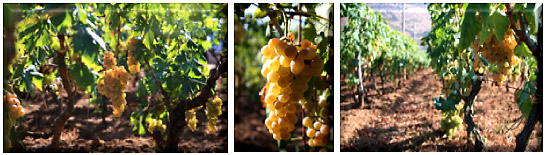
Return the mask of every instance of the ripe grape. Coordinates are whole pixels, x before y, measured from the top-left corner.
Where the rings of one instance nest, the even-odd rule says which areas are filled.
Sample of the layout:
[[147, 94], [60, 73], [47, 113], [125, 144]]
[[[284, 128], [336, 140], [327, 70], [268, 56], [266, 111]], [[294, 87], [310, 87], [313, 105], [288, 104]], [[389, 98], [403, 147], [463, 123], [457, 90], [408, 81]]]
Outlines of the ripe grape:
[[286, 67], [289, 68], [290, 66], [290, 62], [294, 59], [289, 58], [286, 56], [280, 56], [280, 63], [282, 67]]
[[266, 58], [272, 57], [272, 55], [274, 51], [273, 52], [270, 48], [270, 46], [266, 45], [264, 45], [261, 50], [262, 55]]
[[313, 124], [312, 125], [313, 121], [310, 117], [306, 117], [302, 120], [304, 121], [302, 122], [305, 127], [311, 127]]
[[291, 41], [294, 41], [295, 39], [295, 35], [292, 33], [288, 33], [287, 35], [287, 39]]
[[303, 60], [298, 58], [293, 60], [292, 61], [290, 65], [291, 72], [294, 74], [299, 74], [303, 71], [304, 65], [305, 65]]
[[302, 46], [299, 48], [303, 48], [310, 47], [312, 44], [309, 40], [305, 39], [303, 40], [302, 40], [300, 44]]
[[292, 45], [288, 45], [285, 50], [284, 52], [285, 52], [284, 54], [287, 58], [292, 59], [294, 59], [298, 53], [298, 51], [296, 47]]
[[313, 128], [308, 128], [307, 131], [307, 135], [310, 139], [311, 138], [315, 137], [316, 130], [312, 129]]
[[316, 54], [315, 50], [308, 47], [301, 49], [298, 53], [298, 57], [304, 60], [310, 60], [314, 59]]
[[275, 50], [276, 54], [281, 56], [285, 55], [285, 50], [288, 45], [286, 42], [282, 41], [278, 41], [276, 45], [275, 46]]

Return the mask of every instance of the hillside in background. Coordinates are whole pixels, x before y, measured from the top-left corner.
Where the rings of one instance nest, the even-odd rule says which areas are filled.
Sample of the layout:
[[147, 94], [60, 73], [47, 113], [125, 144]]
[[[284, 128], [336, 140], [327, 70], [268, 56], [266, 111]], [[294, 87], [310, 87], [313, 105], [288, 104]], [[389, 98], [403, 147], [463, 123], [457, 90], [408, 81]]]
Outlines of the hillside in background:
[[[428, 34], [431, 29], [431, 24], [430, 15], [427, 9], [427, 4], [421, 3], [406, 3], [405, 26], [406, 30], [405, 34], [411, 37], [420, 44], [420, 39]], [[402, 26], [402, 17], [403, 3], [369, 3], [368, 6], [373, 9], [382, 13], [384, 20], [393, 28], [399, 31], [403, 31]], [[421, 47], [422, 50], [427, 50], [423, 47]]]

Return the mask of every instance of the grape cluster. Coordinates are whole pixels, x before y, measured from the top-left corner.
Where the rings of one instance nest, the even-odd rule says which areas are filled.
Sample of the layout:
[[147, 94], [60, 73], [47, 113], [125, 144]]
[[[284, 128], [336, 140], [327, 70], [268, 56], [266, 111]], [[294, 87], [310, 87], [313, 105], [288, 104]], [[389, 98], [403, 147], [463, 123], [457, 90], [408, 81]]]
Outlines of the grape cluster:
[[307, 83], [311, 80], [312, 76], [320, 76], [322, 72], [323, 62], [319, 55], [316, 54], [316, 46], [312, 44], [309, 40], [304, 40], [298, 45], [294, 45], [294, 35], [290, 32], [287, 36], [280, 39], [274, 38], [269, 40], [268, 44], [263, 46], [261, 50], [263, 66], [261, 72], [262, 76], [267, 77], [267, 82], [264, 88], [264, 94], [263, 98], [265, 107], [271, 111], [265, 121], [267, 127], [275, 140], [289, 140], [291, 137], [290, 133], [295, 129], [295, 124], [297, 121], [297, 113], [301, 112], [302, 107], [299, 103], [308, 87]]
[[135, 48], [138, 42], [138, 39], [134, 38], [132, 38], [131, 40], [130, 38], [129, 44], [130, 48], [128, 52], [127, 63], [129, 71], [133, 74], [140, 72], [140, 62], [136, 60], [134, 53]]
[[450, 110], [442, 112], [441, 129], [441, 131], [445, 132], [448, 138], [451, 139], [455, 137], [456, 137], [456, 131], [460, 128], [462, 128], [463, 122], [464, 113], [463, 109], [464, 103], [460, 103], [455, 106], [457, 108], [454, 110]]
[[454, 75], [452, 74], [448, 74], [448, 75], [444, 77], [444, 81], [443, 86], [444, 84], [444, 89], [442, 89], [442, 95], [444, 95], [444, 97], [448, 97], [452, 89], [452, 85], [455, 81], [456, 80]]
[[318, 120], [314, 121], [309, 117], [305, 117], [302, 122], [303, 126], [307, 127], [306, 135], [310, 138], [307, 143], [311, 147], [325, 146], [328, 142], [329, 140], [329, 136], [330, 128], [328, 124], [325, 124], [319, 121]]
[[151, 119], [150, 123], [149, 121], [148, 131], [151, 133], [152, 133], [156, 130], [160, 131], [162, 135], [163, 134], [164, 134], [166, 130], [166, 126], [161, 120]]
[[[7, 123], [11, 125], [9, 126], [15, 125], [15, 121], [16, 119], [24, 116], [25, 114], [25, 113], [24, 109], [20, 103], [20, 101], [15, 94], [8, 93], [5, 97], [4, 95], [3, 104], [4, 102], [4, 109], [9, 111], [6, 113], [9, 117], [8, 116], [9, 120], [8, 122], [4, 121], [4, 123]], [[3, 119], [6, 120], [6, 119], [7, 118]]]
[[198, 120], [196, 118], [196, 110], [198, 109], [190, 109], [186, 111], [185, 114], [187, 125], [188, 127], [192, 132], [195, 131], [197, 124]]
[[[123, 66], [120, 67], [115, 66], [103, 72], [103, 76], [98, 85], [97, 88], [99, 92], [107, 97], [112, 103], [114, 109], [113, 114], [114, 117], [120, 117], [125, 109], [126, 102], [125, 97], [126, 99], [126, 94], [124, 91], [127, 85], [127, 81], [130, 79], [130, 75]], [[112, 56], [113, 62], [117, 61]], [[110, 68], [105, 65], [104, 68]], [[110, 51], [107, 55], [111, 55]], [[105, 62], [108, 60], [104, 60]]]
[[7, 93], [3, 98], [3, 105], [4, 121], [3, 119], [4, 125], [4, 147], [6, 148], [11, 147], [10, 132], [11, 128], [16, 124], [16, 119], [17, 119], [24, 116], [25, 114], [24, 108], [21, 105], [19, 100], [15, 94]]
[[489, 63], [497, 63], [498, 68], [497, 73], [493, 75], [493, 79], [497, 85], [501, 86], [508, 78], [512, 73], [512, 71], [516, 65], [520, 63], [520, 59], [514, 54], [514, 50], [517, 45], [517, 41], [516, 41], [512, 30], [508, 29], [504, 35], [504, 39], [500, 43], [495, 36], [496, 35], [491, 35], [485, 42], [483, 45], [479, 45], [479, 39], [476, 39], [474, 43], [471, 47], [473, 49], [475, 57], [474, 60], [474, 69], [480, 71], [481, 67], [483, 66], [483, 62], [479, 61], [478, 52], [480, 52], [482, 57], [486, 59]]
[[213, 99], [209, 99], [209, 102], [207, 102], [206, 107], [206, 115], [209, 121], [207, 127], [209, 132], [216, 132], [216, 121], [218, 120], [218, 116], [222, 114], [221, 108], [222, 104], [222, 100], [218, 97], [216, 96], [214, 100]]

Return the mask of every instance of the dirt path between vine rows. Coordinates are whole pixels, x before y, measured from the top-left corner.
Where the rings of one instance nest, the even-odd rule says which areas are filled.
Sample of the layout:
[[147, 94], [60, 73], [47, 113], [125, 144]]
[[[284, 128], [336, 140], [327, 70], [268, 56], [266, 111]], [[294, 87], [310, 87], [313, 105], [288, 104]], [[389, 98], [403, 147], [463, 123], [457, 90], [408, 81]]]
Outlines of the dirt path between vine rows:
[[[379, 96], [374, 89], [370, 90], [370, 102], [360, 107], [356, 105], [352, 89], [347, 87], [346, 82], [342, 81], [341, 92], [341, 104], [340, 115], [341, 119], [340, 130], [341, 151], [473, 151], [473, 145], [467, 143], [468, 138], [465, 129], [459, 129], [457, 133], [458, 137], [454, 139], [448, 139], [439, 131], [441, 126], [440, 122], [442, 117], [441, 111], [435, 109], [431, 99], [439, 97], [442, 85], [440, 80], [435, 77], [435, 72], [429, 68], [418, 72], [403, 81], [399, 89], [394, 89], [393, 82], [385, 82], [385, 94]], [[522, 116], [515, 101], [514, 88], [507, 91], [505, 87], [497, 87], [488, 83], [483, 85], [474, 106], [474, 120], [481, 130], [483, 135], [487, 140], [485, 151], [513, 151], [515, 147], [515, 137], [523, 129], [525, 118], [519, 118]], [[538, 123], [530, 137], [529, 144], [526, 151], [542, 151], [542, 123]], [[365, 86], [370, 88], [373, 84], [365, 81]], [[377, 86], [381, 91], [381, 84]]]
[[[82, 92], [77, 95], [78, 99], [74, 107], [74, 111], [69, 119], [61, 136], [61, 145], [58, 152], [80, 152], [84, 153], [89, 152], [146, 152], [151, 153], [155, 152], [153, 138], [147, 135], [140, 136], [137, 131], [133, 131], [133, 127], [131, 124], [131, 113], [137, 110], [139, 102], [134, 95], [138, 85], [129, 84], [126, 89], [127, 95], [127, 105], [123, 115], [119, 118], [112, 117], [112, 107], [109, 102], [106, 112], [105, 123], [102, 122], [101, 113], [95, 112], [98, 106], [89, 104], [89, 96], [83, 96]], [[217, 122], [217, 133], [209, 133], [206, 126], [208, 121], [205, 114], [202, 110], [197, 112], [196, 116], [198, 120], [197, 129], [192, 133], [186, 126], [180, 136], [179, 149], [183, 152], [227, 152], [227, 117], [228, 113], [227, 108], [227, 88], [222, 88], [222, 80], [220, 79], [216, 82], [219, 86], [218, 95], [223, 101], [222, 114]], [[25, 130], [35, 132], [52, 132], [55, 118], [60, 115], [59, 102], [51, 94], [44, 92], [39, 92], [33, 97], [20, 97], [26, 105], [25, 109], [26, 113], [24, 120], [21, 125]], [[24, 152], [48, 152], [46, 148], [51, 142], [52, 137], [47, 139], [38, 138], [34, 138], [27, 136], [22, 141], [25, 146]], [[66, 94], [63, 89], [64, 102], [67, 102], [66, 98]]]

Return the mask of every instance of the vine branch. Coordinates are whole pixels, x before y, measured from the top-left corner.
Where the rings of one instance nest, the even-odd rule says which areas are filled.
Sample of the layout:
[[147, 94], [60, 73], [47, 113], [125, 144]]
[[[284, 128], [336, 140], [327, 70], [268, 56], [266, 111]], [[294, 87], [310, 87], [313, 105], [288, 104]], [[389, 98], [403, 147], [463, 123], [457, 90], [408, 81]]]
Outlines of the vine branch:
[[60, 41], [61, 48], [57, 54], [57, 58], [59, 67], [58, 69], [60, 73], [61, 78], [63, 87], [66, 91], [67, 92], [69, 101], [67, 102], [67, 106], [68, 106], [55, 121], [54, 127], [53, 138], [51, 143], [49, 147], [54, 150], [55, 150], [59, 147], [60, 139], [61, 134], [64, 128], [66, 122], [70, 116], [73, 110], [75, 101], [75, 95], [73, 90], [71, 90], [71, 87], [69, 79], [68, 72], [65, 60], [66, 53], [65, 49], [67, 49], [65, 43], [65, 36], [62, 32], [56, 36], [59, 38], [59, 43]]
[[534, 53], [538, 52], [538, 48], [536, 44], [532, 43], [531, 39], [530, 39], [529, 35], [526, 30], [527, 30], [527, 26], [528, 24], [526, 20], [523, 16], [521, 11], [517, 12], [518, 18], [519, 16], [521, 30], [517, 29], [517, 27], [516, 23], [513, 18], [513, 7], [508, 3], [506, 4], [505, 4], [507, 9], [506, 14], [510, 21], [511, 26], [520, 40], [526, 44], [531, 51], [533, 53]]
[[265, 10], [267, 14], [270, 18], [270, 20], [277, 30], [280, 36], [281, 35], [282, 37], [283, 33], [282, 29], [281, 27], [277, 21], [277, 17], [276, 19], [277, 13], [273, 11], [272, 10], [267, 8], [266, 10]]

